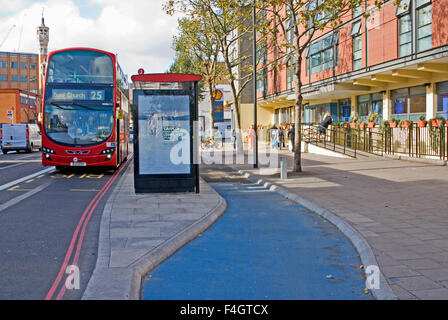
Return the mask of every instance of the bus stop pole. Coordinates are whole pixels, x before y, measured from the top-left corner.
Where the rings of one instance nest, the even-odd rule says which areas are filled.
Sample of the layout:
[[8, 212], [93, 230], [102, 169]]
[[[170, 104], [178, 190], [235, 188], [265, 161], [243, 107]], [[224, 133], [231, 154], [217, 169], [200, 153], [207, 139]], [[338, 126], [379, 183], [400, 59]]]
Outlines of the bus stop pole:
[[[199, 194], [200, 192], [200, 177], [199, 168], [200, 158], [201, 156], [199, 152], [199, 148], [198, 144], [199, 138], [197, 135], [197, 131], [196, 129], [194, 133], [193, 131], [193, 137], [196, 137], [193, 139], [194, 143], [194, 151], [196, 154], [196, 163], [194, 164], [196, 168], [196, 193]], [[195, 123], [198, 123], [198, 82], [194, 80], [194, 97], [195, 101], [194, 118]], [[192, 126], [197, 129], [197, 124], [196, 126]]]

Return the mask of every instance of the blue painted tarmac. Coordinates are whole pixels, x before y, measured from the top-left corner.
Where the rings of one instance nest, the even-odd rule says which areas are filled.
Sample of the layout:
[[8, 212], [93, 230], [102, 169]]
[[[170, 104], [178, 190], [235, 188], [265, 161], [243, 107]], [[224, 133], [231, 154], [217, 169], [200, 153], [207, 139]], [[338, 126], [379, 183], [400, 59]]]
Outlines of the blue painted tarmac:
[[258, 185], [218, 183], [211, 186], [228, 202], [228, 210], [219, 220], [200, 236], [196, 238], [178, 251], [158, 267], [146, 278], [143, 288], [142, 298], [146, 300], [266, 300], [333, 299], [373, 299], [371, 294], [364, 294], [365, 282], [359, 258], [351, 242], [333, 225], [300, 205]]

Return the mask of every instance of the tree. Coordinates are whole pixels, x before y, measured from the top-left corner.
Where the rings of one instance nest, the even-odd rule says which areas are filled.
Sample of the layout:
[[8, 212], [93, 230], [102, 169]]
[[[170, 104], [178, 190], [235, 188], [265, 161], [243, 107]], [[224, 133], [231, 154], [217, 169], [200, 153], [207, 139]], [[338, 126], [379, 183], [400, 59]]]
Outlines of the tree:
[[[305, 52], [319, 31], [327, 31], [334, 30], [344, 22], [344, 20], [350, 17], [352, 10], [358, 9], [360, 5], [365, 4], [367, 0], [276, 0], [255, 0], [255, 6], [260, 10], [265, 11], [266, 23], [267, 27], [262, 30], [263, 36], [267, 37], [268, 50], [276, 50], [278, 55], [284, 55], [295, 61], [295, 93], [296, 97], [295, 106], [295, 124], [294, 171], [302, 172], [301, 157], [301, 149], [302, 135], [301, 128], [303, 107], [302, 84], [301, 80], [302, 66], [302, 62]], [[368, 2], [370, 7], [363, 14], [367, 19], [374, 11], [382, 6], [388, 0], [372, 0]], [[400, 0], [396, 0], [396, 4], [400, 4]]]
[[218, 62], [219, 47], [213, 42], [209, 32], [207, 30], [207, 26], [201, 20], [188, 18], [183, 18], [178, 20], [179, 36], [174, 37], [174, 44], [173, 46], [176, 51], [176, 58], [174, 64], [170, 67], [170, 72], [200, 74], [204, 77], [200, 84], [200, 95], [202, 95], [204, 88], [204, 84], [206, 84], [210, 101], [210, 112], [211, 126], [210, 131], [213, 136], [214, 118], [214, 111], [216, 84], [218, 79], [222, 76], [222, 69]]
[[[252, 4], [247, 1], [239, 0], [171, 0], [166, 3], [165, 8], [168, 14], [172, 14], [175, 12], [180, 12], [186, 15], [190, 20], [201, 21], [203, 28], [202, 32], [206, 33], [210, 40], [212, 46], [216, 45], [219, 50], [219, 56], [224, 66], [224, 76], [229, 82], [233, 97], [233, 106], [236, 128], [241, 130], [240, 115], [240, 98], [244, 88], [248, 85], [252, 78], [252, 64], [246, 63], [251, 60], [251, 55], [241, 55], [237, 50], [238, 46], [238, 42], [242, 39], [251, 35], [253, 31], [251, 21]], [[237, 130], [237, 150], [240, 154], [243, 150], [241, 134], [240, 130]], [[235, 70], [237, 67], [241, 71], [237, 74]]]

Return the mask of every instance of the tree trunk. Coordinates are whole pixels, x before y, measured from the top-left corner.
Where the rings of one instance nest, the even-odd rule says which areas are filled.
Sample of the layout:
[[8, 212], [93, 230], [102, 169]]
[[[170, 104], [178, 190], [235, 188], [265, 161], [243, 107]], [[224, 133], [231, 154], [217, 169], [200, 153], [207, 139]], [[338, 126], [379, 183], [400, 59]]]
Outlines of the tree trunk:
[[[210, 137], [214, 137], [214, 129], [213, 131], [214, 125], [214, 110], [215, 98], [213, 94], [213, 86], [210, 82], [209, 84], [209, 88], [210, 102]], [[205, 127], [204, 130], [205, 132]]]
[[294, 172], [302, 172], [301, 156], [302, 134], [301, 126], [302, 122], [302, 107], [303, 98], [301, 92], [301, 85], [302, 85], [300, 77], [301, 73], [301, 63], [302, 61], [300, 52], [297, 52], [296, 65], [296, 75], [295, 73], [296, 80], [295, 95], [296, 93], [295, 114], [295, 131], [294, 162]]
[[238, 94], [237, 94], [235, 85], [233, 81], [230, 82], [233, 96], [234, 103], [233, 104], [234, 117], [236, 128], [236, 150], [238, 155], [240, 155], [244, 153], [244, 148], [243, 144], [242, 135], [241, 125], [240, 118]]

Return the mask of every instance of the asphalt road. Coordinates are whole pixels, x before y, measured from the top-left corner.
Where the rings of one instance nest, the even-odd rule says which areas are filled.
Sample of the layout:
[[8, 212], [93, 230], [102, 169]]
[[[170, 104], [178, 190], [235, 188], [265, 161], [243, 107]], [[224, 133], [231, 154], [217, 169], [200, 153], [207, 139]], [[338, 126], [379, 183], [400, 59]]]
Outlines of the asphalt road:
[[203, 177], [227, 200], [228, 210], [219, 220], [201, 235], [182, 248], [158, 267], [147, 277], [143, 287], [143, 299], [150, 300], [276, 300], [327, 299], [372, 299], [371, 293], [364, 293], [365, 281], [360, 260], [355, 249], [349, 240], [333, 225], [300, 205], [281, 196], [234, 173], [228, 166], [202, 166]]
[[[80, 299], [96, 263], [100, 220], [103, 208], [108, 196], [107, 182], [117, 175], [114, 170], [79, 170], [71, 172], [61, 172], [57, 171], [43, 172], [46, 168], [41, 165], [41, 152], [36, 152], [31, 154], [15, 153], [0, 156], [0, 299]], [[67, 269], [71, 265], [76, 265], [78, 269]], [[69, 276], [70, 270], [74, 273]]]

